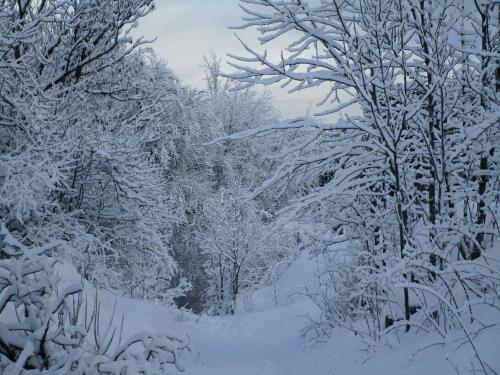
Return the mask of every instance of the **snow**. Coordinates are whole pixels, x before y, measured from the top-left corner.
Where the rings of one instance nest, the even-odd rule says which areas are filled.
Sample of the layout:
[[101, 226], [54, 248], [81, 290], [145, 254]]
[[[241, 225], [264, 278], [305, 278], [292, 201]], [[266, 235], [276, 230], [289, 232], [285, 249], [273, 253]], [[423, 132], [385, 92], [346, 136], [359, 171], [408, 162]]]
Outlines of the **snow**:
[[[498, 53], [495, 2], [476, 2], [471, 10], [445, 2], [413, 1], [239, 0], [246, 15], [238, 29], [256, 29], [261, 45], [279, 39], [285, 42], [280, 58], [242, 41], [247, 57], [229, 56], [237, 73], [224, 74], [217, 56], [205, 58], [207, 91], [194, 90], [181, 84], [140, 38], [130, 37], [137, 22], [154, 8], [154, 0], [100, 1], [2, 1], [0, 8], [0, 238], [0, 374], [160, 374], [185, 370], [191, 374], [369, 374], [476, 373], [499, 374], [500, 266], [487, 258], [500, 255], [500, 247], [490, 248], [499, 235], [499, 134], [500, 109], [495, 79]], [[280, 123], [268, 94], [257, 94], [251, 86], [281, 83], [291, 92], [328, 86], [321, 113]], [[191, 281], [193, 288], [184, 305], [207, 314], [236, 312], [230, 316], [197, 315], [165, 306]], [[324, 255], [324, 263], [304, 252], [295, 260], [298, 248]]]
[[[326, 342], [313, 344], [306, 341], [302, 335], [309, 322], [309, 318], [317, 317], [318, 311], [306, 297], [298, 292], [306, 286], [314, 287], [314, 275], [318, 267], [317, 261], [303, 253], [284, 273], [274, 285], [246, 293], [242, 298], [252, 298], [255, 312], [247, 312], [240, 308], [235, 316], [198, 316], [188, 312], [148, 302], [123, 298], [117, 299], [117, 313], [125, 313], [125, 333], [132, 335], [142, 331], [175, 333], [180, 337], [188, 336], [191, 343], [191, 353], [184, 359], [187, 375], [325, 375], [332, 374], [347, 375], [351, 374], [368, 375], [393, 373], [402, 375], [439, 374], [456, 374], [455, 366], [461, 373], [467, 372], [471, 365], [472, 351], [462, 338], [454, 342], [450, 340], [446, 345], [432, 345], [440, 340], [436, 336], [413, 333], [399, 336], [400, 344], [395, 338], [384, 345], [369, 345], [358, 336], [341, 329], [335, 329]], [[473, 341], [483, 357], [494, 370], [500, 370], [500, 360], [498, 353], [500, 342], [500, 314], [485, 314], [481, 315], [485, 321], [494, 321], [497, 325], [481, 332]], [[115, 297], [107, 293], [101, 295], [103, 307], [112, 309]]]
[[[238, 313], [262, 311], [269, 310], [279, 306], [287, 306], [304, 298], [300, 296], [308, 289], [314, 289], [316, 284], [316, 274], [319, 268], [316, 260], [312, 259], [310, 255], [304, 252], [291, 264], [276, 282], [271, 285], [263, 287], [254, 291], [243, 291], [239, 299], [236, 310]], [[246, 307], [250, 305], [250, 310]]]
[[[316, 275], [321, 266], [317, 259], [304, 252], [283, 272], [279, 279], [272, 285], [243, 293], [238, 302], [237, 314], [230, 316], [199, 316], [187, 311], [147, 301], [119, 297], [106, 290], [97, 290], [104, 325], [115, 311], [114, 324], [119, 326], [124, 315], [123, 339], [128, 340], [144, 333], [173, 335], [182, 339], [187, 337], [192, 351], [184, 354], [179, 369], [186, 368], [185, 375], [327, 375], [331, 374], [350, 375], [399, 374], [404, 375], [469, 373], [473, 351], [460, 331], [450, 333], [445, 344], [436, 335], [425, 335], [414, 330], [407, 334], [386, 337], [384, 343], [370, 343], [344, 329], [334, 329], [331, 335], [322, 342], [313, 342], [306, 340], [305, 329], [312, 319], [318, 318], [319, 311], [303, 292], [306, 288], [313, 291], [316, 286]], [[475, 311], [485, 325], [496, 324], [473, 336], [474, 343], [482, 357], [495, 371], [500, 370], [500, 357], [497, 352], [500, 345], [500, 315], [497, 310], [493, 314], [482, 307], [483, 311]], [[57, 264], [55, 270], [59, 280], [65, 284], [77, 283], [81, 280], [73, 266], [68, 263], [62, 262]], [[96, 291], [89, 283], [84, 282], [86, 292], [91, 302]], [[244, 299], [252, 301], [252, 311], [246, 311], [243, 305]], [[173, 367], [169, 373], [182, 373]], [[8, 314], [1, 317], [7, 320]]]

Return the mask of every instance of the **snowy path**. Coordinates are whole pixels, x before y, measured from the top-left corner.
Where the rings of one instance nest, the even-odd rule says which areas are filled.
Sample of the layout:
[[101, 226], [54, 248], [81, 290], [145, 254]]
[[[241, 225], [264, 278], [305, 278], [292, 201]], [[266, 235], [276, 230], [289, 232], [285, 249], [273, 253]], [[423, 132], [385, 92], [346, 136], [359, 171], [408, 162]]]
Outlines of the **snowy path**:
[[[366, 355], [363, 351], [364, 344], [350, 332], [340, 331], [327, 343], [311, 348], [304, 347], [300, 335], [306, 321], [302, 316], [310, 308], [306, 302], [298, 302], [286, 307], [248, 314], [229, 317], [198, 317], [190, 314], [177, 312], [158, 305], [140, 303], [135, 301], [121, 300], [119, 304], [126, 302], [127, 316], [127, 328], [128, 332], [147, 330], [155, 332], [160, 330], [189, 335], [192, 345], [192, 353], [186, 358], [187, 370], [186, 374], [193, 375], [328, 375], [332, 374], [345, 375], [367, 375], [388, 374], [395, 375], [456, 374], [447, 357], [460, 368], [469, 364], [463, 361], [471, 356], [467, 345], [457, 352], [453, 349], [456, 345], [430, 349], [419, 354], [410, 363], [409, 358], [417, 349], [430, 343], [428, 338], [408, 338], [406, 342], [392, 349], [382, 346], [365, 364]], [[495, 368], [500, 369], [500, 359], [497, 352], [500, 347], [500, 331], [498, 327], [481, 337], [480, 346], [489, 363]], [[462, 354], [465, 349], [467, 356]]]
[[[304, 326], [304, 318], [297, 317], [298, 309], [282, 308], [267, 312], [263, 312], [226, 318], [203, 318], [192, 331], [192, 337], [194, 345], [199, 347], [201, 360], [196, 365], [193, 374], [225, 374], [230, 369], [234, 375], [258, 374], [301, 374], [297, 370], [304, 367], [304, 357], [300, 355], [300, 343], [297, 337], [297, 327]], [[311, 368], [314, 364], [310, 357], [306, 359], [307, 367]]]
[[[196, 317], [190, 314], [174, 312], [158, 305], [150, 305], [145, 312], [143, 303], [133, 306], [135, 301], [127, 301], [126, 331], [144, 330], [157, 331], [159, 325], [166, 331], [174, 331], [181, 335], [187, 332], [192, 344], [192, 352], [187, 361], [188, 375], [275, 375], [338, 374], [330, 368], [332, 355], [327, 347], [311, 349], [304, 348], [300, 339], [301, 329], [308, 321], [302, 316], [309, 307], [304, 301], [285, 308], [277, 308], [273, 310], [229, 317]], [[344, 358], [346, 353], [338, 353], [335, 357]]]
[[[195, 375], [368, 375], [387, 374], [395, 375], [456, 374], [451, 362], [461, 368], [469, 366], [470, 348], [465, 344], [457, 351], [456, 344], [433, 347], [419, 354], [410, 363], [409, 358], [419, 349], [432, 343], [433, 338], [408, 335], [400, 345], [394, 345], [392, 349], [386, 346], [379, 346], [366, 362], [366, 346], [350, 332], [337, 330], [328, 342], [312, 348], [305, 347], [300, 333], [307, 324], [306, 314], [314, 314], [315, 310], [305, 298], [292, 301], [282, 297], [293, 290], [293, 286], [301, 285], [311, 273], [307, 266], [307, 260], [299, 258], [298, 262], [288, 270], [273, 288], [265, 288], [251, 294], [257, 311], [225, 317], [198, 316], [146, 302], [123, 299], [118, 299], [118, 311], [126, 311], [125, 330], [130, 334], [141, 331], [162, 332], [173, 332], [182, 336], [187, 334], [191, 340], [192, 352], [185, 360], [187, 367], [186, 374]], [[478, 337], [476, 344], [493, 368], [500, 369], [500, 327], [499, 325]], [[275, 306], [276, 291], [282, 296], [279, 307]], [[111, 308], [112, 302], [108, 301], [107, 305]], [[497, 320], [500, 324], [500, 315]]]

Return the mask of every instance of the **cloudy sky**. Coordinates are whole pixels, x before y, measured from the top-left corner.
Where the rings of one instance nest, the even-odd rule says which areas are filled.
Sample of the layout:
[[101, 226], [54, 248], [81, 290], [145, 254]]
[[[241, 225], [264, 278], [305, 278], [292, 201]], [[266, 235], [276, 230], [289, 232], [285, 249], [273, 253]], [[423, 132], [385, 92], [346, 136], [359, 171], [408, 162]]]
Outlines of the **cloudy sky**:
[[[157, 9], [143, 20], [140, 24], [137, 33], [149, 39], [157, 37], [154, 48], [159, 56], [166, 60], [168, 65], [183, 82], [197, 88], [203, 88], [203, 78], [202, 59], [204, 54], [208, 54], [213, 50], [224, 62], [228, 60], [226, 53], [239, 54], [244, 54], [243, 49], [234, 35], [235, 31], [253, 47], [258, 47], [257, 33], [253, 31], [228, 30], [228, 27], [238, 25], [243, 14], [238, 5], [238, 0], [156, 0]], [[314, 104], [318, 102], [321, 97], [321, 93], [308, 91], [297, 94], [290, 95], [284, 90], [274, 86], [271, 91], [278, 109], [286, 116], [290, 117], [304, 115], [307, 111], [315, 112]], [[268, 49], [272, 52], [279, 53], [280, 49], [287, 45], [285, 40], [270, 46], [262, 47], [258, 50]]]

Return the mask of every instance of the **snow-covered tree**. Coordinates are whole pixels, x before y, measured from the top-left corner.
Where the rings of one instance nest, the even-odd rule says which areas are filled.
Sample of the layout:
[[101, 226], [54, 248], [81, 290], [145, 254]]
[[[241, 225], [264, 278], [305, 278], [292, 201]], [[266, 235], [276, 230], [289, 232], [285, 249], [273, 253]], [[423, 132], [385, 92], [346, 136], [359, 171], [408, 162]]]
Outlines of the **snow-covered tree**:
[[168, 290], [175, 272], [175, 266], [167, 248], [168, 232], [175, 215], [159, 166], [152, 153], [153, 142], [162, 134], [164, 124], [161, 114], [168, 110], [169, 89], [176, 85], [173, 77], [148, 50], [141, 47], [144, 42], [130, 38], [130, 32], [138, 20], [152, 10], [153, 2], [146, 0], [106, 2], [98, 1], [6, 1], [1, 4], [0, 23], [1, 79], [0, 116], [1, 125], [0, 168], [0, 204], [1, 220], [11, 234], [27, 245], [36, 245], [58, 239], [70, 242], [69, 252], [58, 255], [70, 257], [83, 276], [101, 286], [109, 287], [135, 297], [169, 299], [172, 293]]
[[316, 119], [302, 118], [237, 134], [233, 139], [291, 133], [295, 138], [288, 150], [280, 154], [282, 163], [271, 178], [258, 189], [258, 193], [273, 185], [303, 187], [288, 209], [288, 217], [315, 222], [319, 229], [309, 243], [320, 254], [328, 254], [329, 272], [324, 273], [325, 292], [316, 298], [329, 325], [343, 325], [376, 338], [399, 327], [434, 330], [444, 337], [451, 327], [464, 327], [464, 321], [475, 319], [475, 304], [498, 305], [498, 272], [488, 266], [486, 232], [493, 238], [498, 237], [498, 169], [493, 143], [498, 142], [500, 113], [492, 63], [498, 54], [497, 36], [488, 25], [499, 23], [492, 15], [499, 9], [493, 2], [477, 3], [477, 12], [469, 1], [463, 6], [457, 1], [370, 1], [241, 0], [246, 16], [242, 28], [258, 28], [261, 43], [279, 40], [284, 34], [295, 38], [276, 60], [242, 42], [250, 56], [234, 57], [231, 64], [239, 71], [229, 76], [239, 80], [243, 89], [251, 85], [282, 83], [294, 91], [326, 87], [328, 92]]
[[208, 312], [214, 314], [234, 314], [236, 308], [237, 296], [242, 289], [256, 279], [260, 270], [256, 262], [263, 248], [262, 227], [259, 223], [255, 207], [251, 204], [243, 204], [238, 194], [242, 191], [238, 188], [222, 188], [218, 194], [205, 202], [204, 210], [205, 216], [204, 227], [199, 230], [198, 241], [207, 259], [205, 268], [209, 283], [209, 287], [206, 304]]
[[95, 300], [93, 311], [83, 311], [83, 282], [71, 286], [56, 270], [58, 262], [73, 262], [81, 276], [99, 287], [106, 287], [127, 295], [169, 302], [178, 294], [172, 289], [176, 268], [168, 247], [172, 223], [177, 220], [172, 197], [168, 192], [157, 145], [158, 139], [172, 131], [172, 125], [165, 120], [176, 97], [178, 83], [141, 40], [133, 40], [129, 34], [138, 21], [153, 9], [151, 0], [85, 1], [50, 1], [25, 0], [0, 2], [0, 337], [0, 371], [14, 374], [29, 373], [65, 374], [70, 373], [165, 373], [171, 364], [182, 370], [176, 353], [186, 347], [186, 343], [174, 337], [147, 334], [124, 341], [112, 332], [118, 327], [100, 333], [99, 300]]
[[[184, 296], [177, 299], [177, 304], [201, 312], [205, 307], [206, 290], [215, 288], [215, 278], [207, 276], [213, 271], [207, 260], [206, 244], [203, 239], [217, 219], [214, 215], [216, 205], [221, 203], [221, 194], [232, 199], [234, 208], [239, 205], [242, 211], [254, 210], [247, 216], [257, 219], [248, 225], [261, 226], [272, 219], [270, 215], [257, 215], [258, 211], [273, 213], [282, 203], [269, 195], [261, 198], [256, 206], [243, 207], [243, 194], [256, 187], [272, 167], [272, 162], [264, 155], [279, 147], [280, 143], [250, 141], [238, 144], [225, 141], [212, 142], [234, 132], [258, 127], [265, 123], [277, 123], [277, 114], [267, 93], [259, 94], [252, 90], [234, 91], [235, 82], [222, 77], [220, 60], [215, 56], [205, 58], [206, 81], [207, 86], [205, 91], [198, 92], [185, 87], [177, 87], [176, 100], [170, 102], [167, 120], [169, 126], [164, 128], [170, 132], [168, 137], [160, 137], [155, 141], [154, 152], [162, 162], [169, 190], [179, 203], [182, 220], [174, 228], [171, 239], [174, 256], [179, 265], [179, 273], [191, 282], [193, 289]], [[276, 254], [283, 254], [281, 246], [275, 246]], [[263, 227], [259, 238], [266, 236]], [[268, 267], [272, 268], [273, 262], [267, 262]]]

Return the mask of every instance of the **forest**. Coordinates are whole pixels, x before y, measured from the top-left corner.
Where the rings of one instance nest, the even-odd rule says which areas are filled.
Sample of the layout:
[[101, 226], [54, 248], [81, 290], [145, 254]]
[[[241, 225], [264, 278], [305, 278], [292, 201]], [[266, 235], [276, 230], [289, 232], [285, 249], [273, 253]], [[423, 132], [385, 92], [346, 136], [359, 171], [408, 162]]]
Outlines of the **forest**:
[[[202, 90], [183, 83], [144, 37], [137, 36], [137, 26], [156, 9], [155, 0], [0, 0], [0, 375], [74, 374], [89, 375], [180, 374], [226, 375], [431, 374], [500, 374], [500, 41], [500, 2], [496, 0], [234, 0], [242, 19], [227, 20], [245, 52], [219, 56], [208, 51], [200, 65], [205, 78]], [[314, 109], [292, 119], [282, 115], [266, 87], [282, 86], [290, 96], [314, 91], [325, 93]], [[268, 53], [268, 44], [280, 44], [280, 54]], [[253, 29], [254, 41], [238, 36]]]

